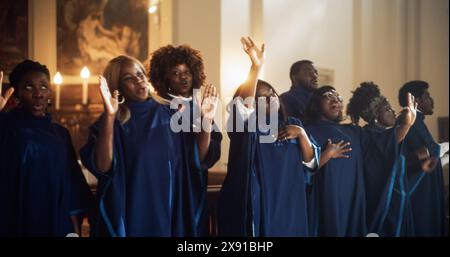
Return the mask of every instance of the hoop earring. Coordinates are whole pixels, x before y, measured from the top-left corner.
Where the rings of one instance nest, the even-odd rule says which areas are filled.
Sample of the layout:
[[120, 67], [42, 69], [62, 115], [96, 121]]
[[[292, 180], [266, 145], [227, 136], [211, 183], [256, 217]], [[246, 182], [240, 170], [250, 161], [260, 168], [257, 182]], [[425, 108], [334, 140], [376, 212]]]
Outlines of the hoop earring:
[[118, 103], [119, 105], [124, 103], [125, 101], [125, 97], [123, 97], [123, 96], [119, 94], [118, 97]]
[[50, 98], [48, 100], [48, 106], [52, 106], [52, 102]]

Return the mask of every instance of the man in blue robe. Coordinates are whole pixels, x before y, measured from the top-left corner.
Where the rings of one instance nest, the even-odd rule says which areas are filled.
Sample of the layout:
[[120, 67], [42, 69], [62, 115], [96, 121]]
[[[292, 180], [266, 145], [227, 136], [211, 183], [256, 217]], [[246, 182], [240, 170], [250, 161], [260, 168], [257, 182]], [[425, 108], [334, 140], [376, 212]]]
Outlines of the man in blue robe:
[[420, 162], [408, 162], [407, 171], [408, 184], [413, 213], [414, 236], [428, 236], [435, 237], [448, 235], [448, 229], [445, 225], [443, 182], [443, 172], [440, 160], [441, 155], [440, 145], [435, 142], [425, 123], [425, 116], [433, 114], [434, 103], [428, 90], [429, 84], [424, 81], [409, 81], [399, 91], [399, 102], [401, 106], [406, 106], [406, 93], [410, 93], [415, 96], [418, 107], [418, 112], [416, 120], [405, 140], [405, 156], [416, 156], [416, 152], [424, 146], [428, 152], [426, 157], [435, 159], [434, 168], [425, 173]]
[[292, 84], [290, 90], [282, 94], [281, 94], [280, 98], [286, 110], [287, 115], [302, 120], [303, 118], [304, 112], [308, 104], [310, 98], [314, 89], [316, 89], [318, 85], [318, 74], [316, 69], [311, 61], [307, 60], [296, 61], [291, 67], [290, 70], [290, 77]]
[[[89, 210], [91, 202], [91, 192], [78, 164], [69, 133], [64, 127], [52, 121], [47, 109], [51, 94], [50, 85], [50, 74], [45, 65], [29, 60], [25, 60], [16, 66], [9, 77], [12, 86], [4, 95], [0, 93], [0, 214], [0, 236], [65, 236], [71, 233], [81, 234], [81, 219]], [[19, 107], [9, 112], [1, 112], [13, 90], [20, 103]], [[2, 81], [2, 73], [0, 79], [0, 86]]]

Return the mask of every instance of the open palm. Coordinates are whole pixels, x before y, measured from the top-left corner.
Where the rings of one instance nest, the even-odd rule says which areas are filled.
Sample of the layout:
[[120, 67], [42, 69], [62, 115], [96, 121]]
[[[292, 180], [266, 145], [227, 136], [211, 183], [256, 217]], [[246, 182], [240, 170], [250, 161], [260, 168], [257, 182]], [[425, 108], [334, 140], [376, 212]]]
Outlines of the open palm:
[[207, 119], [209, 120], [213, 120], [217, 109], [218, 103], [218, 95], [217, 90], [212, 84], [208, 84], [203, 95], [201, 103], [201, 111], [202, 117]]
[[265, 59], [265, 44], [262, 44], [260, 49], [258, 49], [258, 48], [250, 37], [242, 37], [241, 40], [242, 45], [244, 50], [249, 56], [251, 58], [252, 64], [260, 68], [263, 64]]
[[105, 112], [109, 115], [114, 115], [117, 113], [119, 104], [118, 97], [119, 94], [117, 90], [115, 90], [112, 95], [105, 79], [103, 76], [99, 76], [100, 92], [103, 100]]
[[328, 139], [328, 142], [325, 150], [324, 153], [327, 154], [330, 159], [339, 158], [349, 158], [349, 155], [345, 154], [352, 151], [352, 148], [348, 147], [350, 146], [350, 142], [345, 143], [342, 139], [340, 142], [333, 144], [331, 140], [332, 139]]
[[414, 96], [410, 93], [408, 93], [407, 98], [407, 106], [405, 107], [400, 115], [401, 117], [402, 125], [409, 127], [410, 127], [414, 124], [417, 114], [417, 102], [415, 102], [415, 100]]

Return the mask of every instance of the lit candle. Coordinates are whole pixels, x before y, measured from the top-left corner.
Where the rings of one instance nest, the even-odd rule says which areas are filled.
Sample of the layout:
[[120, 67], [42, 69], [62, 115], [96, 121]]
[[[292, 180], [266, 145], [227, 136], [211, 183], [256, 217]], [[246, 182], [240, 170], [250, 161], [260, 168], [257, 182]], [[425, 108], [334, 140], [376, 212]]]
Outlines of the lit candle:
[[152, 14], [156, 13], [157, 9], [158, 11], [158, 6], [155, 4], [154, 4], [150, 6], [148, 10], [149, 13]]
[[55, 97], [55, 109], [58, 110], [60, 109], [60, 88], [63, 81], [63, 79], [60, 73], [61, 72], [57, 72], [54, 77], [53, 80], [54, 83], [56, 88]]
[[88, 100], [88, 80], [90, 76], [90, 72], [88, 68], [85, 65], [81, 71], [80, 75], [82, 79], [83, 83], [82, 90], [82, 104], [85, 105], [87, 104]]

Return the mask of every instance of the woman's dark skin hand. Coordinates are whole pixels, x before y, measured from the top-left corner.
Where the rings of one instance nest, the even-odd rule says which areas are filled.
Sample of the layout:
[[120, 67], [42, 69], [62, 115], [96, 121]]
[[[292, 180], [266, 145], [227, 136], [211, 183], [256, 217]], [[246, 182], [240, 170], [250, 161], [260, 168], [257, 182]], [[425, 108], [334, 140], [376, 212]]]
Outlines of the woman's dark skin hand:
[[408, 93], [407, 104], [407, 106], [403, 109], [398, 118], [400, 122], [399, 123], [400, 125], [396, 128], [397, 136], [397, 143], [401, 143], [404, 139], [406, 136], [408, 132], [410, 127], [414, 124], [417, 114], [417, 103], [415, 100], [414, 96], [410, 93]]
[[335, 144], [332, 143], [331, 139], [328, 139], [328, 142], [325, 150], [324, 153], [325, 154], [331, 158], [349, 158], [349, 156], [347, 155], [344, 154], [352, 151], [352, 148], [348, 146], [350, 146], [350, 142], [345, 143], [343, 140]]
[[98, 141], [96, 144], [95, 155], [95, 162], [98, 169], [103, 172], [107, 172], [111, 169], [113, 157], [113, 132], [114, 120], [119, 107], [118, 100], [118, 90], [114, 91], [112, 95], [106, 81], [104, 77], [100, 76], [99, 79], [100, 88], [100, 92], [104, 105], [104, 112], [102, 116], [102, 120], [100, 124], [100, 131]]
[[288, 125], [280, 130], [278, 134], [278, 139], [281, 140], [286, 140], [296, 138], [300, 136], [304, 131], [301, 127], [293, 125]]
[[435, 169], [438, 164], [438, 158], [434, 157], [430, 157], [421, 162], [421, 166], [422, 170], [426, 173], [430, 173]]
[[299, 126], [293, 125], [288, 125], [280, 130], [278, 134], [278, 139], [281, 140], [287, 140], [297, 138], [297, 139], [299, 143], [300, 151], [302, 154], [302, 159], [306, 162], [310, 162], [312, 161], [314, 157], [314, 153], [312, 143], [311, 143], [307, 134], [303, 128]]
[[350, 142], [345, 143], [343, 140], [335, 144], [332, 143], [331, 139], [328, 139], [328, 142], [325, 150], [322, 152], [321, 157], [319, 163], [319, 168], [326, 164], [329, 160], [336, 158], [348, 158], [350, 157], [344, 153], [352, 152], [352, 148], [350, 146]]

